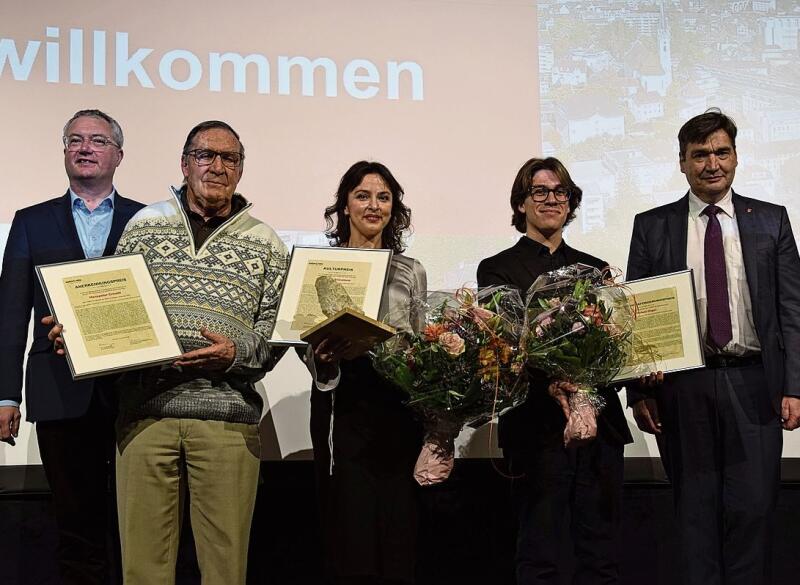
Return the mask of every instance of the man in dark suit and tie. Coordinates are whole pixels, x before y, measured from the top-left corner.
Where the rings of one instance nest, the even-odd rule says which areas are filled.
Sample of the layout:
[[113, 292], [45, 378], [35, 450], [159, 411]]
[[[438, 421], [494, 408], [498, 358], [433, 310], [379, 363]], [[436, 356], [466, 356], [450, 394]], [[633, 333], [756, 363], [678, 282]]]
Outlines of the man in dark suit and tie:
[[114, 439], [115, 399], [106, 380], [101, 379], [73, 382], [66, 361], [55, 353], [47, 335], [50, 328], [40, 321], [50, 313], [34, 266], [113, 254], [127, 220], [143, 206], [118, 194], [113, 185], [114, 174], [123, 157], [123, 133], [117, 121], [99, 110], [81, 110], [66, 123], [63, 134], [65, 168], [70, 188], [63, 196], [19, 210], [13, 219], [4, 254], [0, 285], [0, 440], [13, 444], [19, 428], [23, 380], [23, 362], [32, 307], [34, 314], [33, 338], [28, 354], [25, 380], [27, 419], [36, 423], [39, 451], [52, 494], [59, 533], [58, 561], [63, 583], [71, 585], [106, 584], [110, 560], [119, 554], [107, 545], [109, 512], [115, 510], [108, 494], [113, 483]]
[[783, 429], [794, 430], [800, 423], [800, 286], [800, 260], [785, 207], [738, 195], [731, 188], [737, 165], [735, 122], [716, 109], [690, 119], [678, 132], [680, 165], [691, 189], [681, 200], [636, 215], [628, 260], [627, 279], [637, 279], [692, 268], [706, 361], [704, 369], [671, 374], [651, 393], [633, 387], [627, 393], [640, 429], [659, 435], [662, 458], [673, 485], [684, 585], [762, 585], [770, 582], [773, 517], [779, 487]]
[[[584, 446], [564, 447], [565, 412], [548, 391], [559, 389], [542, 371], [531, 372], [530, 386], [526, 402], [500, 417], [499, 443], [514, 473], [520, 475], [513, 482], [513, 498], [518, 520], [516, 571], [518, 585], [562, 584], [558, 568], [562, 529], [571, 514], [571, 530], [577, 566], [572, 582], [578, 585], [612, 584], [618, 582], [618, 533], [620, 528], [624, 445], [633, 441], [615, 389], [599, 389], [607, 404], [599, 417], [597, 437]], [[481, 262], [477, 272], [478, 286], [512, 285], [519, 289], [523, 297], [539, 275], [578, 262], [603, 270], [607, 262], [570, 247], [563, 240], [563, 228], [574, 218], [583, 193], [573, 181], [564, 165], [555, 158], [535, 158], [526, 162], [518, 172], [511, 191], [512, 226], [524, 234], [515, 245]], [[558, 398], [568, 407], [563, 392]]]

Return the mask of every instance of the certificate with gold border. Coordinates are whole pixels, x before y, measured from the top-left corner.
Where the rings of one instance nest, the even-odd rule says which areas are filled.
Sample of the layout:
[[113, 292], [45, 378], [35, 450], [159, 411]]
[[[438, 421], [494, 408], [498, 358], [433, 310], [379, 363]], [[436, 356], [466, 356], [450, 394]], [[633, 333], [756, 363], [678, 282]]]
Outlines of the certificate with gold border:
[[331, 247], [294, 246], [280, 300], [271, 342], [280, 345], [306, 345], [300, 336], [345, 309], [350, 309], [371, 319], [378, 319], [392, 254], [391, 250]]
[[613, 381], [621, 381], [635, 379], [655, 371], [667, 373], [704, 367], [705, 361], [701, 339], [692, 269], [623, 283], [621, 287], [626, 296], [630, 313], [634, 316], [633, 325], [633, 346], [627, 361]]
[[183, 353], [144, 258], [142, 254], [130, 254], [37, 266], [36, 271], [52, 314], [58, 323], [62, 324], [66, 357], [74, 380], [172, 362]]

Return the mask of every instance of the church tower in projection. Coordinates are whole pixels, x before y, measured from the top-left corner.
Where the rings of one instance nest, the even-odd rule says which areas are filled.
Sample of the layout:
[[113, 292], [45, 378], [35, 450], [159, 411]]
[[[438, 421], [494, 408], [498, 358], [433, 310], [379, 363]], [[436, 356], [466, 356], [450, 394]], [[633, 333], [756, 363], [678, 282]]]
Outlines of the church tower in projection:
[[665, 95], [666, 90], [672, 83], [671, 39], [671, 36], [665, 12], [665, 5], [666, 0], [662, 0], [660, 4], [660, 19], [657, 37], [659, 55], [659, 59], [663, 72], [663, 87], [664, 92], [660, 95]]
[[[645, 92], [657, 94], [662, 98], [666, 96], [667, 92], [673, 81], [672, 70], [671, 43], [671, 35], [665, 11], [664, 0], [660, 4], [660, 12], [658, 16], [651, 14], [654, 18], [652, 27], [647, 34], [640, 34], [625, 56], [625, 63], [631, 70], [632, 76], [638, 79]], [[653, 42], [653, 36], [655, 36], [655, 46]]]

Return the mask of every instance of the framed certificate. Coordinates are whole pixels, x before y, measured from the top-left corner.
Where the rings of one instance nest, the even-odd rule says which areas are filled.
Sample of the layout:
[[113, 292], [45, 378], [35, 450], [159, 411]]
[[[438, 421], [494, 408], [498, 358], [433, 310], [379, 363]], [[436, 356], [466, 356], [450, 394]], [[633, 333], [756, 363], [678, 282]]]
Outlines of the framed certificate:
[[628, 311], [634, 317], [633, 333], [634, 339], [631, 353], [626, 364], [613, 381], [621, 381], [635, 379], [654, 371], [673, 372], [704, 367], [705, 363], [696, 304], [696, 298], [692, 269], [628, 282], [621, 284], [629, 305], [622, 312]]
[[294, 246], [280, 300], [271, 342], [277, 344], [306, 345], [300, 338], [305, 332], [345, 309], [349, 308], [372, 319], [378, 319], [392, 254], [392, 250], [330, 247], [310, 247]]
[[131, 254], [37, 266], [36, 270], [52, 314], [58, 323], [62, 323], [66, 357], [74, 380], [170, 362], [183, 353], [182, 349], [166, 313], [143, 255]]

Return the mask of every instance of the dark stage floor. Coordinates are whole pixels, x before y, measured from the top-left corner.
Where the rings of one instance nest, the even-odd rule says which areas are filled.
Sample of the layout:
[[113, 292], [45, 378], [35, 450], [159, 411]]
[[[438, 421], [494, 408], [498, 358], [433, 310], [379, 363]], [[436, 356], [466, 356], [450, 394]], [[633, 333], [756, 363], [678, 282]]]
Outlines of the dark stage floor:
[[[453, 478], [445, 485], [420, 491], [423, 514], [418, 571], [418, 585], [513, 585], [514, 524], [510, 504], [510, 482], [498, 474], [488, 460], [460, 460]], [[249, 564], [249, 583], [276, 585], [322, 585], [312, 463], [308, 461], [263, 463], [263, 477], [253, 523]], [[57, 585], [53, 556], [56, 535], [45, 484], [37, 483], [37, 469], [0, 470], [0, 564], [3, 568], [1, 585]], [[628, 585], [674, 585], [676, 564], [673, 559], [674, 529], [671, 514], [671, 490], [665, 482], [642, 479], [642, 465], [632, 465], [628, 471], [624, 497], [622, 583]], [[800, 521], [800, 483], [792, 477], [782, 485], [779, 503], [775, 555], [775, 585], [795, 585], [800, 574], [800, 559], [795, 542]], [[179, 585], [199, 584], [190, 532], [186, 529], [178, 571]], [[567, 570], [572, 562], [568, 546], [564, 546], [564, 565]], [[11, 489], [23, 482], [27, 489]]]

